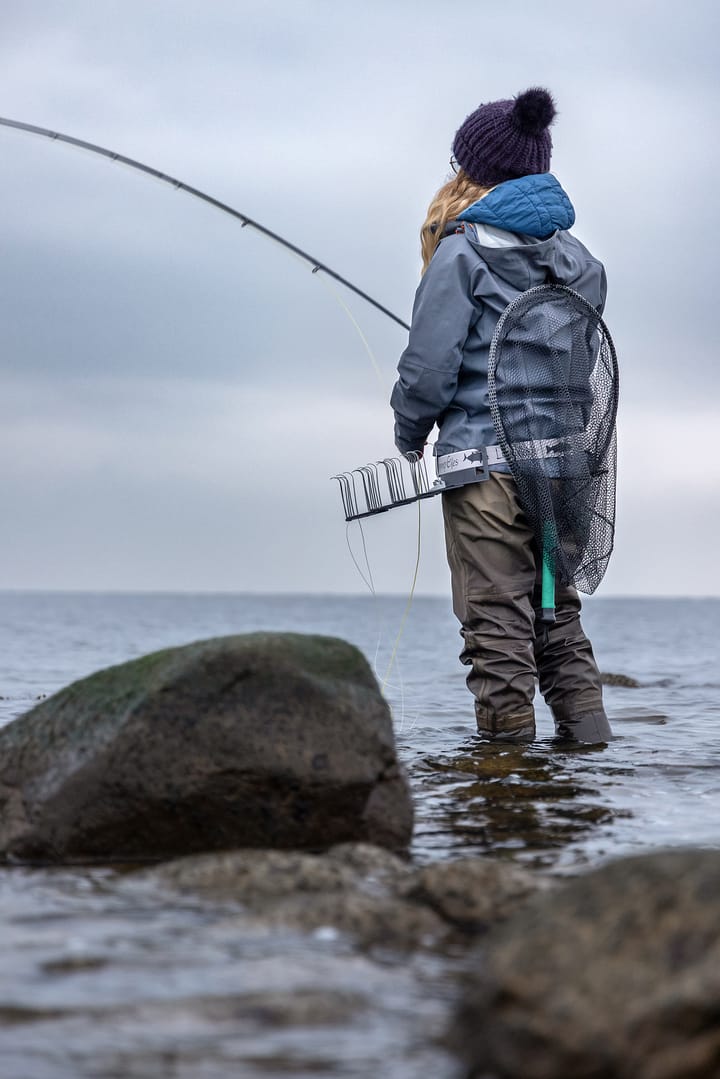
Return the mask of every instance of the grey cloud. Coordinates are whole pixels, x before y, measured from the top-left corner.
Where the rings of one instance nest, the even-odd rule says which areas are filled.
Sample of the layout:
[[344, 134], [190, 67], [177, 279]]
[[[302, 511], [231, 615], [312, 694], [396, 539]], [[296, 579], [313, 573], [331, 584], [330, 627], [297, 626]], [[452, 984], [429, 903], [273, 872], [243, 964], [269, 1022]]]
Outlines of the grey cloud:
[[[576, 234], [606, 261], [611, 286], [607, 317], [621, 352], [624, 424], [651, 436], [637, 417], [640, 402], [670, 424], [718, 401], [713, 237], [717, 231], [718, 5], [607, 2], [601, 11], [564, 0], [549, 5], [452, 2], [442, 10], [424, 0], [358, 5], [342, 2], [124, 2], [6, 5], [0, 41], [2, 113], [102, 143], [201, 187], [296, 241], [408, 319], [419, 270], [417, 230], [432, 192], [444, 180], [453, 129], [476, 104], [538, 82], [551, 85], [560, 106], [553, 165], [579, 208]], [[0, 192], [5, 213], [0, 238], [0, 393], [5, 459], [0, 495], [14, 528], [3, 540], [1, 585], [362, 588], [344, 548], [344, 527], [329, 496], [329, 475], [383, 452], [392, 432], [386, 397], [404, 334], [359, 301], [343, 295], [369, 340], [387, 386], [381, 392], [359, 336], [324, 283], [266, 242], [177, 194], [93, 158], [0, 130]], [[641, 483], [627, 461], [620, 489], [622, 534], [608, 584], [614, 591], [666, 590], [672, 543], [688, 543], [680, 522], [667, 523], [656, 566], [644, 560], [646, 522], [661, 528], [662, 512], [638, 502]], [[406, 513], [367, 526], [381, 588], [401, 591], [410, 579], [415, 519]], [[426, 511], [427, 565], [420, 589], [443, 590], [447, 585], [436, 508]], [[686, 521], [715, 520], [711, 488], [687, 493]], [[673, 589], [696, 588], [712, 557], [698, 538], [696, 565], [674, 578]], [[293, 444], [293, 466], [262, 467], [266, 445]], [[238, 452], [232, 422], [245, 449], [237, 474], [222, 471], [218, 459]], [[283, 559], [290, 521], [297, 572]], [[234, 411], [224, 412], [212, 394], [225, 398]], [[155, 478], [142, 479], [143, 460]]]

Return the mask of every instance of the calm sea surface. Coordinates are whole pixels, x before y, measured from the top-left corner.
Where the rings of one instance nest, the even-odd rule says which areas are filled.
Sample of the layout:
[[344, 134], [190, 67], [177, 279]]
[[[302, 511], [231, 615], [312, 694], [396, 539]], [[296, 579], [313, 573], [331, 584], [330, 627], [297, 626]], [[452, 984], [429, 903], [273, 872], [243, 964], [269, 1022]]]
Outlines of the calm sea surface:
[[[452, 991], [442, 967], [429, 957], [377, 963], [330, 934], [309, 942], [299, 936], [245, 937], [224, 911], [203, 903], [129, 892], [116, 870], [0, 870], [3, 966], [0, 982], [0, 1051], [2, 1079], [67, 1079], [126, 1077], [177, 1079], [324, 1075], [358, 1077], [379, 1073], [401, 1079], [427, 1074], [439, 1079], [455, 1076], [454, 1066], [433, 1038], [443, 1030]], [[416, 807], [414, 859], [428, 861], [489, 852], [557, 873], [574, 873], [609, 857], [672, 845], [720, 846], [720, 600], [590, 599], [583, 618], [602, 671], [629, 675], [640, 688], [607, 687], [606, 705], [617, 736], [610, 745], [563, 752], [551, 745], [551, 716], [539, 702], [539, 739], [532, 747], [488, 747], [475, 738], [472, 704], [457, 657], [460, 641], [448, 599], [418, 598], [414, 603], [386, 683], [400, 751], [410, 775]], [[226, 595], [4, 594], [0, 595], [0, 725], [31, 708], [35, 700], [88, 673], [159, 648], [212, 636], [262, 629], [336, 634], [360, 646], [383, 682], [405, 606], [404, 598]], [[279, 989], [298, 995], [329, 991], [337, 1001], [362, 990], [368, 1005], [329, 1025], [271, 1023], [257, 1006], [243, 1013], [243, 999]]]
[[[606, 705], [618, 737], [608, 748], [560, 753], [551, 746], [552, 720], [539, 699], [539, 742], [529, 749], [489, 749], [475, 739], [472, 703], [457, 656], [461, 642], [448, 600], [416, 597], [387, 680], [386, 693], [392, 705], [400, 752], [412, 776], [418, 815], [414, 853], [419, 860], [449, 857], [472, 851], [501, 848], [561, 869], [630, 850], [683, 843], [718, 844], [720, 835], [720, 600], [590, 599], [582, 616], [602, 671], [629, 675], [641, 683], [640, 688], [606, 687]], [[360, 646], [383, 682], [406, 604], [404, 598], [226, 595], [5, 594], [0, 597], [0, 725], [31, 707], [35, 699], [93, 671], [163, 647], [212, 636], [262, 629], [321, 633], [340, 636]]]

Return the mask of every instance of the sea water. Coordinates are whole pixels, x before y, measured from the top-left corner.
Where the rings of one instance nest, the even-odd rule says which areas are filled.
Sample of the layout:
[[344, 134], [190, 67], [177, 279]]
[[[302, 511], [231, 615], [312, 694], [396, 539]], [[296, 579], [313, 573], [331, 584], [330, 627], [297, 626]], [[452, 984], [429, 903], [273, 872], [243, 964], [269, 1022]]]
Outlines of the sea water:
[[[412, 855], [419, 863], [473, 854], [507, 858], [552, 874], [575, 873], [609, 858], [675, 845], [720, 845], [720, 599], [590, 599], [582, 617], [602, 671], [627, 676], [639, 685], [606, 687], [606, 706], [617, 737], [607, 746], [570, 750], [552, 745], [552, 719], [538, 701], [538, 741], [529, 747], [488, 746], [475, 736], [472, 703], [457, 656], [461, 643], [448, 599], [417, 597], [404, 623], [405, 598], [231, 595], [131, 595], [7, 593], [0, 596], [0, 725], [74, 679], [159, 648], [214, 636], [258, 630], [286, 630], [337, 635], [358, 644], [373, 666], [392, 707], [400, 756], [408, 771], [417, 813]], [[422, 953], [398, 956], [362, 954], [336, 934], [247, 933], [231, 910], [204, 900], [133, 891], [116, 869], [5, 869], [0, 870], [3, 971], [0, 981], [0, 1077], [6, 1079], [205, 1079], [331, 1076], [453, 1079], [458, 1073], [441, 1040], [454, 995], [454, 963]], [[320, 1022], [277, 1019], [277, 992], [294, 1005], [331, 999], [335, 1018]]]
[[[490, 849], [514, 852], [556, 868], [594, 861], [611, 854], [685, 843], [718, 844], [720, 833], [720, 599], [588, 599], [582, 619], [602, 671], [629, 676], [638, 687], [610, 686], [605, 689], [606, 706], [617, 737], [607, 748], [571, 752], [559, 751], [551, 744], [552, 721], [541, 699], [537, 701], [539, 742], [526, 749], [498, 749], [493, 756], [475, 737], [472, 703], [457, 656], [462, 642], [447, 598], [416, 597], [404, 625], [405, 598], [376, 596], [6, 593], [0, 596], [0, 725], [76, 678], [154, 650], [208, 637], [259, 630], [282, 630], [337, 635], [358, 645], [370, 661], [392, 706], [399, 750], [413, 783], [417, 815], [413, 855], [422, 861]], [[495, 769], [492, 756], [507, 758]]]

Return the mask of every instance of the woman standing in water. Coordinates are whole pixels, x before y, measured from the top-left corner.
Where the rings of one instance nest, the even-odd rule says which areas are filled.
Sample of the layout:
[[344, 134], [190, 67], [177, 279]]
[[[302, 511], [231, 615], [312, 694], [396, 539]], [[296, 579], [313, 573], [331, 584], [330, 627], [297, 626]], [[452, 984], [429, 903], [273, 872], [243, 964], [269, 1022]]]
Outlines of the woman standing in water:
[[580, 624], [580, 601], [574, 588], [557, 584], [556, 621], [548, 626], [539, 622], [541, 559], [507, 465], [499, 459], [488, 399], [488, 354], [493, 333], [503, 309], [523, 291], [549, 281], [572, 287], [602, 313], [607, 285], [602, 264], [568, 231], [575, 221], [573, 205], [557, 180], [549, 173], [552, 143], [549, 129], [556, 111], [549, 91], [534, 87], [512, 99], [483, 104], [466, 118], [454, 137], [452, 166], [456, 174], [435, 195], [421, 230], [423, 277], [416, 295], [408, 346], [401, 357], [391, 401], [395, 414], [395, 442], [401, 453], [421, 452], [434, 423], [440, 428], [435, 455], [487, 450], [489, 479], [448, 490], [442, 494], [447, 554], [452, 576], [453, 605], [465, 644], [460, 659], [471, 668], [467, 681], [474, 698], [479, 736], [492, 741], [529, 742], [535, 738], [534, 679], [553, 713], [558, 738], [593, 743], [606, 742], [612, 735], [603, 707], [601, 681], [590, 644]]

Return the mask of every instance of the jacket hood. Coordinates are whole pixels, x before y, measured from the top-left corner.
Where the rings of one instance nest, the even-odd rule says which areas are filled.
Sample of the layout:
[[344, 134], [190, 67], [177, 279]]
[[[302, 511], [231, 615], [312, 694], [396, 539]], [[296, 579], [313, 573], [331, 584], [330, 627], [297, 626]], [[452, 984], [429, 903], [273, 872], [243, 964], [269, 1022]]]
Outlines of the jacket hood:
[[559, 182], [551, 173], [529, 175], [500, 184], [460, 214], [457, 220], [475, 223], [482, 223], [501, 229], [539, 239], [548, 237], [558, 230], [568, 230], [575, 222], [575, 213], [571, 201]]
[[577, 279], [582, 272], [586, 251], [567, 231], [576, 219], [572, 203], [556, 178], [550, 174], [533, 174], [501, 184], [460, 214], [457, 221], [471, 223], [474, 227], [465, 229], [465, 238], [495, 275], [521, 291], [549, 281], [567, 284]]

